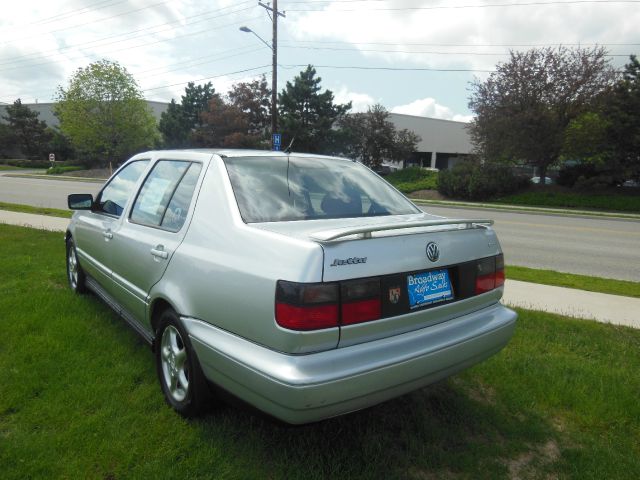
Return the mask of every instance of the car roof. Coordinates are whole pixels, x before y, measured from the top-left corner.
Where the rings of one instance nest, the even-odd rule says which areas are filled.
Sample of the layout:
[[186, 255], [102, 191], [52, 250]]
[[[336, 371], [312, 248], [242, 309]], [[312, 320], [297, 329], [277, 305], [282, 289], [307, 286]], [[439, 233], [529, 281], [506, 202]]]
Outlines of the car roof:
[[218, 155], [221, 157], [233, 158], [250, 157], [281, 157], [285, 158], [288, 156], [303, 158], [319, 158], [350, 161], [352, 160], [344, 157], [339, 157], [316, 154], [302, 153], [292, 152], [288, 154], [281, 151], [242, 149], [230, 149], [208, 148], [203, 148], [201, 149], [181, 149], [161, 150], [145, 153], [156, 153], [161, 152], [165, 154], [172, 152], [187, 152], [200, 153], [212, 155]]

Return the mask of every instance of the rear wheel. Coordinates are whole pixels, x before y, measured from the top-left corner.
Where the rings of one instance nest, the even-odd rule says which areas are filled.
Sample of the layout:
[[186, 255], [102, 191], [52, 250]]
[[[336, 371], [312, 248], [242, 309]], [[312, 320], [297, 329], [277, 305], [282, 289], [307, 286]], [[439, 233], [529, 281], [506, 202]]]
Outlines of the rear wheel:
[[167, 309], [160, 316], [156, 338], [155, 356], [157, 373], [165, 399], [169, 405], [182, 415], [186, 417], [194, 417], [204, 412], [210, 399], [209, 387], [194, 352], [186, 332], [181, 324], [177, 315], [173, 310]]
[[70, 288], [76, 293], [80, 294], [86, 292], [85, 280], [86, 280], [84, 272], [79, 263], [77, 253], [73, 239], [71, 237], [67, 240], [66, 247], [66, 254], [67, 276]]

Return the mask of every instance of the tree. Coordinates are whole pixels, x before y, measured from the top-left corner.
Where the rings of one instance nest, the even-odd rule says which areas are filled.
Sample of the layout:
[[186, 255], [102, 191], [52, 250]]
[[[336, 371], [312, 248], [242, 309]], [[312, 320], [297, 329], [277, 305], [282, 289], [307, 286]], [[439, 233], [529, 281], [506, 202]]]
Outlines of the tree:
[[86, 164], [105, 164], [110, 161], [119, 162], [134, 152], [148, 147], [154, 144], [158, 136], [155, 120], [136, 82], [126, 69], [115, 62], [101, 60], [86, 67], [78, 69], [71, 78], [66, 89], [59, 85], [57, 94], [58, 102], [54, 110], [60, 121], [60, 129], [70, 139]]
[[612, 93], [604, 104], [603, 113], [608, 122], [607, 134], [611, 151], [611, 156], [613, 160], [620, 164], [623, 176], [640, 180], [640, 63], [634, 54], [630, 58], [630, 63], [626, 65], [622, 77], [614, 87]]
[[334, 98], [333, 94], [329, 89], [322, 92], [320, 86], [321, 78], [316, 76], [316, 70], [310, 65], [295, 78], [293, 83], [287, 82], [284, 90], [278, 95], [280, 124], [280, 129], [283, 135], [283, 144], [287, 145], [294, 139], [293, 149], [300, 152], [319, 153], [333, 153], [337, 148], [338, 132], [333, 129], [334, 124], [344, 116], [351, 108], [351, 103], [339, 105], [333, 104]]
[[230, 103], [241, 110], [248, 118], [248, 122], [249, 126], [248, 133], [254, 135], [258, 135], [268, 139], [271, 115], [271, 91], [268, 87], [264, 74], [260, 80], [256, 80], [249, 82], [243, 82], [233, 85], [228, 95]]
[[13, 104], [6, 107], [6, 116], [2, 116], [8, 123], [7, 141], [12, 142], [21, 152], [25, 157], [33, 159], [42, 158], [46, 153], [51, 136], [44, 121], [38, 120], [39, 113], [22, 104], [19, 98]]
[[257, 135], [253, 135], [249, 133], [249, 121], [248, 117], [241, 109], [234, 105], [227, 103], [218, 96], [210, 100], [208, 110], [201, 114], [201, 124], [193, 133], [191, 137], [195, 145], [202, 147], [245, 148], [256, 148], [260, 146], [261, 137]]
[[185, 93], [181, 98], [181, 103], [178, 104], [172, 99], [167, 110], [161, 114], [161, 118], [159, 124], [159, 129], [163, 136], [163, 142], [166, 147], [171, 148], [180, 148], [192, 146], [193, 142], [191, 137], [194, 132], [202, 126], [201, 114], [207, 111], [210, 101], [214, 98], [220, 98], [210, 82], [203, 85], [195, 85], [194, 82], [189, 82], [185, 88]]
[[606, 56], [606, 50], [598, 47], [591, 49], [570, 49], [560, 47], [554, 48], [533, 49], [526, 52], [511, 52], [509, 61], [498, 65], [486, 81], [477, 80], [472, 83], [469, 107], [477, 116], [470, 126], [471, 138], [480, 154], [489, 161], [504, 160], [522, 162], [538, 167], [542, 186], [548, 168], [558, 160], [565, 143], [565, 132], [571, 121], [588, 111], [598, 95], [610, 87], [616, 75]]
[[388, 119], [390, 113], [381, 105], [377, 104], [369, 107], [367, 113], [357, 113], [345, 115], [337, 123], [344, 136], [344, 153], [350, 157], [358, 159], [368, 166], [374, 168], [380, 165], [384, 159], [395, 160], [404, 160], [415, 150], [420, 137], [407, 129], [397, 130], [393, 124]]
[[189, 136], [191, 129], [184, 117], [181, 105], [177, 104], [173, 98], [166, 111], [162, 112], [158, 127], [163, 137], [163, 145], [168, 148], [180, 148], [189, 146]]
[[201, 119], [201, 114], [207, 110], [212, 99], [220, 97], [215, 91], [210, 81], [203, 85], [196, 85], [190, 81], [185, 89], [185, 94], [181, 98], [181, 103], [183, 114], [188, 124], [193, 129], [197, 128], [202, 124]]

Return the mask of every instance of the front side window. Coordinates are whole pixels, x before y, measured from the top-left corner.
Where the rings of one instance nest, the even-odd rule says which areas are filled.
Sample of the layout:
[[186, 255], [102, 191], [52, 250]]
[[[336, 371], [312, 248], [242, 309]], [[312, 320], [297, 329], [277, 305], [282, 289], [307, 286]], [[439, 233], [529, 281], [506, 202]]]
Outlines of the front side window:
[[131, 195], [138, 180], [148, 164], [149, 160], [139, 160], [131, 163], [126, 166], [115, 175], [104, 188], [100, 194], [97, 202], [99, 211], [116, 216], [120, 216], [125, 206], [127, 201]]
[[178, 231], [184, 223], [201, 169], [201, 164], [184, 161], [160, 160], [155, 166], [144, 182], [131, 212], [131, 221], [142, 224], [161, 228], [173, 231]]
[[333, 218], [348, 218], [372, 216], [409, 214], [421, 213], [408, 200], [367, 168], [360, 164], [346, 160], [303, 157], [247, 157], [243, 158], [224, 158], [225, 163], [242, 217], [248, 223]]

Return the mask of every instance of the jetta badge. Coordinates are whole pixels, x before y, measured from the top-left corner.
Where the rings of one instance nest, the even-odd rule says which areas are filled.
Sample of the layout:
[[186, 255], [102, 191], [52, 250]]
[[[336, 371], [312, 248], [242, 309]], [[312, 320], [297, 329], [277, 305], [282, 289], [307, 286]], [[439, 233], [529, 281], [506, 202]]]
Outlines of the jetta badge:
[[429, 260], [433, 262], [435, 262], [439, 259], [440, 251], [439, 253], [439, 248], [435, 242], [431, 242], [427, 244], [426, 249], [426, 254]]

